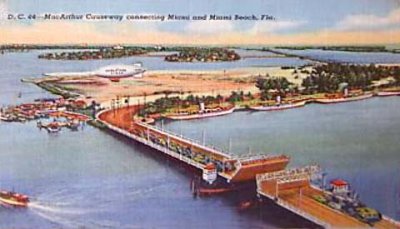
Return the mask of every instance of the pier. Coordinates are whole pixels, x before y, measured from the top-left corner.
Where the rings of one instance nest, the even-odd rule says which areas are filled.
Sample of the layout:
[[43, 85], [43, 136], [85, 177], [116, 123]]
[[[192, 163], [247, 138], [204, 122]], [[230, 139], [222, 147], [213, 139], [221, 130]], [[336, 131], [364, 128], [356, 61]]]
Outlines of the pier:
[[345, 213], [339, 209], [335, 209], [322, 203], [315, 198], [318, 196], [323, 196], [326, 191], [315, 186], [311, 182], [312, 177], [319, 171], [319, 166], [308, 166], [298, 169], [292, 169], [270, 173], [262, 174], [257, 175], [257, 192], [261, 199], [265, 199], [269, 202], [275, 204], [301, 217], [325, 228], [367, 228], [372, 226], [374, 228], [400, 228], [400, 223], [383, 215], [381, 221], [375, 222], [371, 225]]

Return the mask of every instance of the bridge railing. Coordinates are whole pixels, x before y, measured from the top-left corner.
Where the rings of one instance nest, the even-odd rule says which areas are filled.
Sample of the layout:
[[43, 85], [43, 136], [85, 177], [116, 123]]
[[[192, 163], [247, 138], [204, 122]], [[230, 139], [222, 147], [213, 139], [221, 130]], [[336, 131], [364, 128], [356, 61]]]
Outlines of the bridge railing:
[[[206, 144], [204, 144], [198, 140], [183, 136], [183, 135], [175, 133], [169, 130], [164, 129], [157, 126], [150, 125], [142, 122], [138, 122], [135, 124], [138, 124], [145, 128], [151, 129], [178, 139], [182, 141], [186, 141], [187, 143], [206, 150], [210, 152], [224, 157], [230, 160], [237, 160], [242, 162], [243, 163], [254, 160], [271, 158], [277, 156], [271, 155], [256, 154], [234, 155], [230, 153], [232, 152], [227, 152], [224, 150], [218, 147], [212, 145]], [[103, 110], [96, 115], [96, 118], [99, 120], [100, 113], [107, 112], [107, 110]]]
[[218, 154], [229, 159], [232, 159], [236, 157], [228, 152], [226, 152], [223, 150], [217, 148], [217, 147], [210, 145], [206, 145], [202, 144], [199, 140], [192, 139], [176, 133], [172, 132], [168, 130], [162, 129], [159, 127], [143, 123], [136, 123], [138, 124], [145, 128], [152, 129], [164, 134], [170, 135], [172, 137], [185, 141], [189, 144], [191, 144], [200, 148], [202, 148], [216, 154]]
[[385, 215], [383, 215], [382, 218], [392, 224], [396, 226], [396, 228], [400, 228], [400, 222], [393, 219]]
[[138, 141], [153, 148], [158, 150], [171, 156], [179, 160], [184, 161], [189, 164], [197, 168], [201, 169], [205, 166], [204, 165], [191, 159], [186, 157], [171, 150], [166, 147], [164, 147], [144, 138], [135, 135], [123, 129], [119, 128], [107, 123], [100, 121], [110, 129], [115, 131], [121, 134]]
[[317, 165], [310, 165], [303, 167], [299, 168], [295, 168], [274, 172], [261, 174], [257, 176], [257, 180], [263, 181], [275, 179], [284, 179], [285, 177], [289, 178], [290, 177], [294, 177], [297, 175], [306, 175], [311, 177], [314, 174], [319, 172], [321, 168]]
[[325, 222], [303, 210], [294, 206], [288, 202], [269, 194], [265, 192], [261, 189], [261, 180], [257, 179], [257, 191], [258, 195], [260, 195], [275, 201], [276, 203], [277, 204], [286, 209], [312, 222], [322, 226], [325, 228], [330, 228], [333, 226]]

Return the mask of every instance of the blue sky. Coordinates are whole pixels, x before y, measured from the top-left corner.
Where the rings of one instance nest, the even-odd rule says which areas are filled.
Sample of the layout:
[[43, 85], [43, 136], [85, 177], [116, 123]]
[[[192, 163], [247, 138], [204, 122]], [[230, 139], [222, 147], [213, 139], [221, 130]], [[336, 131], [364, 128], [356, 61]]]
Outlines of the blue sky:
[[[214, 27], [217, 34], [219, 29], [224, 32], [250, 33], [257, 30], [258, 33], [277, 35], [283, 35], [313, 33], [330, 30], [363, 31], [377, 30], [381, 31], [388, 30], [400, 30], [400, 21], [395, 14], [400, 11], [400, 0], [272, 0], [252, 0], [248, 1], [222, 0], [160, 0], [156, 1], [140, 0], [64, 0], [59, 1], [49, 0], [3, 0], [7, 13], [67, 13], [84, 14], [88, 13], [111, 14], [137, 14], [142, 13], [192, 15], [214, 14], [229, 15], [239, 14], [244, 15], [254, 15], [268, 14], [277, 18], [276, 23], [264, 23], [252, 21], [232, 21], [228, 23], [213, 24], [186, 22], [179, 22], [149, 23], [149, 28], [164, 33], [182, 34], [195, 33], [202, 33], [201, 29], [207, 30], [207, 34], [214, 31], [206, 27]], [[115, 25], [111, 23], [100, 23], [94, 26], [103, 31]], [[130, 22], [130, 26], [146, 30], [146, 24]], [[378, 21], [377, 25], [373, 24]]]
[[[157, 1], [139, 0], [132, 1], [128, 0], [68, 0], [64, 1], [44, 0], [13, 0], [9, 2], [9, 12], [38, 13], [44, 13], [48, 12], [55, 13], [59, 12], [80, 13], [95, 13], [118, 14], [139, 13], [180, 14], [184, 15], [188, 14], [193, 15], [214, 14], [240, 14], [245, 15], [250, 14], [269, 14], [274, 16], [279, 20], [300, 20], [307, 21], [307, 24], [292, 31], [294, 32], [315, 30], [332, 27], [339, 21], [348, 15], [361, 14], [371, 14], [379, 16], [384, 16], [390, 12], [394, 8], [400, 7], [400, 1], [392, 0], [283, 0], [255, 0], [251, 1], [219, 0], [161, 0]], [[235, 22], [237, 28], [243, 28], [243, 24], [246, 26], [251, 26], [252, 22]], [[179, 25], [174, 25], [169, 23], [164, 26], [171, 30], [180, 30]]]

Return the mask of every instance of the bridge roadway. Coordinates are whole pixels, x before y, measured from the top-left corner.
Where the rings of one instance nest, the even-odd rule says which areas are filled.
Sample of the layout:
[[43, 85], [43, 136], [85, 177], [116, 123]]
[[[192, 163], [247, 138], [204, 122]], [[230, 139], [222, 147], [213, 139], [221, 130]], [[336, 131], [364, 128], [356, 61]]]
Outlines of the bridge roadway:
[[[328, 228], [372, 228], [369, 225], [339, 211], [333, 209], [317, 201], [312, 197], [315, 195], [323, 195], [322, 191], [310, 185], [310, 182], [304, 182], [300, 185], [287, 186], [278, 189], [278, 197], [276, 200], [275, 198], [277, 189], [276, 186], [276, 180], [261, 181], [258, 188], [259, 194], [272, 200], [275, 199], [276, 203], [281, 206], [315, 223]], [[400, 225], [396, 222], [386, 217], [382, 220], [374, 224], [373, 228], [391, 229], [400, 228]]]
[[275, 155], [269, 156], [265, 155], [242, 158], [235, 157], [209, 146], [202, 145], [193, 140], [187, 139], [181, 136], [158, 129], [151, 125], [144, 123], [139, 120], [133, 120], [135, 113], [138, 112], [138, 106], [129, 106], [101, 112], [97, 115], [97, 119], [111, 129], [117, 132], [153, 148], [179, 160], [198, 168], [203, 169], [207, 161], [212, 161], [218, 166], [218, 175], [223, 178], [229, 183], [234, 182], [245, 182], [254, 181], [257, 173], [258, 174], [283, 170], [289, 162], [290, 158], [284, 155]]
[[[239, 160], [231, 158], [230, 156], [214, 149], [203, 146], [185, 139], [154, 128], [140, 122], [133, 122], [133, 116], [138, 110], [138, 106], [132, 106], [111, 110], [103, 112], [98, 115], [98, 119], [109, 127], [125, 135], [170, 155], [200, 169], [206, 166], [187, 158], [182, 160], [182, 155], [172, 152], [168, 152], [167, 148], [153, 143], [148, 139], [150, 135], [162, 137], [163, 139], [170, 138], [170, 141], [180, 145], [189, 146], [201, 151], [201, 153], [222, 161], [232, 161], [236, 162], [236, 166], [242, 166]], [[321, 191], [311, 186], [308, 181], [301, 185], [301, 193], [297, 185], [292, 187], [288, 186], [285, 188], [279, 188], [279, 194], [277, 204], [320, 225], [327, 227], [356, 228], [365, 228], [370, 226], [354, 218], [326, 206], [313, 199], [312, 195], [321, 194]], [[270, 199], [275, 199], [276, 186], [273, 180], [258, 182], [258, 193]], [[374, 228], [400, 228], [398, 223], [386, 217], [379, 222], [374, 224]], [[240, 171], [240, 167], [228, 172], [219, 172], [218, 174], [229, 181]]]
[[[167, 148], [155, 144], [148, 140], [149, 136], [156, 137], [163, 139], [169, 139], [172, 144], [174, 143], [183, 146], [191, 148], [193, 152], [201, 152], [202, 155], [206, 155], [213, 159], [223, 162], [230, 163], [232, 167], [237, 166], [230, 171], [221, 171], [217, 173], [228, 181], [231, 180], [239, 168], [238, 160], [232, 158], [231, 156], [212, 148], [205, 146], [184, 138], [157, 129], [141, 122], [134, 122], [133, 118], [136, 112], [138, 112], [138, 106], [130, 106], [111, 110], [104, 111], [98, 114], [98, 119], [107, 125], [111, 125], [127, 132], [125, 135], [130, 135], [145, 144], [164, 152]], [[189, 158], [182, 158], [180, 154], [174, 155], [169, 156], [173, 156], [200, 169], [202, 169], [205, 165], [197, 162]]]

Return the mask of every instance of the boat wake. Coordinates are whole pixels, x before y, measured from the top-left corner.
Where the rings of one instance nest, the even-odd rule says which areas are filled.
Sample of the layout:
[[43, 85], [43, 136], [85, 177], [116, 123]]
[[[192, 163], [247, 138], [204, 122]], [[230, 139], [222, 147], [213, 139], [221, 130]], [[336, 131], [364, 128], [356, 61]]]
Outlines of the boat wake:
[[45, 203], [37, 202], [31, 202], [29, 205], [29, 209], [35, 214], [44, 219], [47, 220], [56, 226], [56, 228], [113, 228], [130, 229], [139, 227], [132, 225], [127, 226], [114, 221], [106, 220], [94, 220], [89, 217], [86, 219], [84, 216], [82, 220], [78, 219], [83, 217], [81, 216], [87, 214], [95, 210], [88, 210], [69, 208], [67, 203], [61, 203], [49, 205]]
[[170, 188], [170, 184], [159, 184], [138, 188], [134, 186], [124, 189], [117, 185], [105, 185], [100, 193], [98, 187], [94, 186], [84, 188], [80, 187], [80, 191], [79, 195], [73, 190], [69, 192], [62, 190], [54, 191], [45, 195], [39, 195], [29, 203], [27, 210], [38, 217], [43, 219], [51, 224], [56, 228], [136, 228], [136, 225], [127, 225], [117, 220], [112, 220], [105, 218], [99, 218], [98, 215], [102, 215], [108, 213], [113, 214], [113, 210], [109, 206], [124, 207], [128, 201], [132, 203], [151, 197], [153, 193], [158, 193], [165, 189]]
[[69, 208], [64, 207], [70, 205], [65, 203], [57, 204], [53, 204], [51, 205], [43, 203], [37, 202], [32, 202], [29, 204], [29, 208], [33, 210], [45, 212], [61, 214], [84, 214], [90, 212], [79, 209]]
[[51, 204], [43, 202], [35, 201], [29, 202], [29, 210], [35, 214], [59, 226], [69, 228], [74, 228], [82, 226], [78, 222], [74, 221], [75, 217], [91, 212], [90, 210], [80, 209], [68, 207], [72, 205], [68, 203], [51, 203]]

